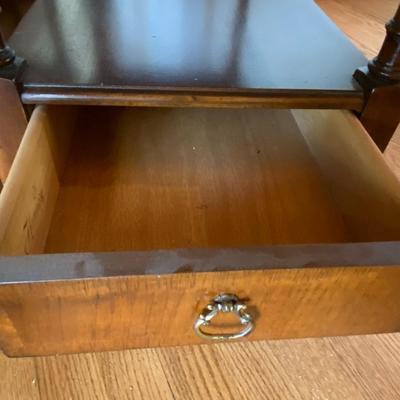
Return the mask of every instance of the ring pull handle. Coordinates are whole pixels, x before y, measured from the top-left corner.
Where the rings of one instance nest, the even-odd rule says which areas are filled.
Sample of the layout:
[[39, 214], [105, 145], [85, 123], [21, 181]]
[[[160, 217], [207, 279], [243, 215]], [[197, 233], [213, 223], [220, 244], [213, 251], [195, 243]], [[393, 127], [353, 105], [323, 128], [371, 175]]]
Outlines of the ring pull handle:
[[[197, 318], [193, 327], [196, 334], [202, 339], [215, 340], [232, 340], [241, 338], [249, 334], [254, 330], [255, 324], [252, 316], [246, 312], [246, 305], [242, 303], [236, 295], [223, 293], [215, 297], [212, 303], [208, 305], [204, 311]], [[219, 312], [226, 313], [233, 313], [237, 315], [240, 322], [245, 327], [240, 331], [235, 333], [217, 334], [212, 334], [204, 332], [201, 327], [210, 325], [211, 321]]]

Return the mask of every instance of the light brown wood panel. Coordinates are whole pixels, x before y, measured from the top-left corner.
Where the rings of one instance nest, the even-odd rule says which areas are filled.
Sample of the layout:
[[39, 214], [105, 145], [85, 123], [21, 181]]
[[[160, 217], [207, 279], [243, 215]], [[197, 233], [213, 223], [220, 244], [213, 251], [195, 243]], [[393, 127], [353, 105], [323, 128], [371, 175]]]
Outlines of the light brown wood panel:
[[391, 169], [396, 175], [399, 181], [400, 179], [400, 126], [399, 126], [396, 131], [391, 141], [384, 154], [385, 159]]
[[353, 239], [369, 241], [378, 240], [398, 240], [400, 213], [400, 185], [394, 173], [389, 170], [384, 158], [358, 119], [350, 112], [325, 111], [321, 112], [316, 110], [304, 112], [293, 110], [292, 112], [313, 154], [326, 178], [334, 199], [338, 203], [344, 219]]
[[68, 140], [71, 127], [73, 109], [55, 108], [49, 114], [46, 108], [37, 108], [34, 113], [24, 136], [7, 180], [0, 197], [0, 251], [9, 254], [27, 254], [41, 252], [45, 243], [53, 210], [58, 193], [59, 179], [64, 158], [68, 150]]
[[80, 114], [70, 154], [65, 169], [45, 251], [51, 253], [64, 252], [134, 250], [191, 247], [230, 247], [282, 243], [315, 243], [342, 242], [350, 240], [342, 220], [341, 211], [331, 197], [330, 191], [291, 114], [286, 110], [124, 109], [106, 109], [90, 108]]
[[243, 299], [247, 299], [248, 309], [256, 319], [256, 330], [247, 338], [251, 340], [341, 335], [398, 331], [400, 327], [400, 267], [355, 267], [333, 268], [271, 269], [256, 271], [241, 271], [163, 275], [133, 276], [85, 280], [18, 284], [3, 286], [0, 295], [2, 310], [0, 317], [0, 344], [5, 353], [12, 356], [37, 355], [109, 350], [128, 348], [197, 344], [203, 341], [195, 335], [192, 327], [198, 315], [213, 297], [220, 293], [234, 293]]

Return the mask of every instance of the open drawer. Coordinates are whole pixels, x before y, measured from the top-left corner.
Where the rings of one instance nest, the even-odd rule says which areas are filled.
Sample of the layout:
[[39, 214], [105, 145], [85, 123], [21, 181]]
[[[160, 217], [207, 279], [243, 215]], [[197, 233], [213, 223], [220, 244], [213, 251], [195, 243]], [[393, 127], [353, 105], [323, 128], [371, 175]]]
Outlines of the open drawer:
[[197, 343], [205, 341], [195, 333], [193, 327], [215, 338], [248, 328], [250, 321], [234, 319], [237, 306], [213, 304], [216, 316], [207, 327], [198, 315], [217, 294], [233, 292], [247, 307], [253, 330], [245, 339], [285, 338], [396, 331], [400, 328], [400, 237], [400, 185], [354, 115], [340, 111], [303, 111], [251, 109], [161, 109], [43, 106], [35, 109], [0, 198], [0, 346], [10, 356], [35, 355]]

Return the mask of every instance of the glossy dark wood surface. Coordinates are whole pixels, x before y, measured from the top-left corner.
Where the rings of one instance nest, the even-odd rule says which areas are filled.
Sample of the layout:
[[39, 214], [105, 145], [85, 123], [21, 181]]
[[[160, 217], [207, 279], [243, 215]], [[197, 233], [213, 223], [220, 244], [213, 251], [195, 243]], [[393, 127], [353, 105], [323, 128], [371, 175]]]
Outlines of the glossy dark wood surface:
[[345, 94], [359, 98], [362, 92], [352, 79], [353, 70], [367, 63], [364, 57], [318, 7], [312, 0], [60, 0], [37, 0], [14, 33], [9, 43], [29, 62], [23, 77], [24, 91], [31, 103], [40, 98], [40, 88], [46, 88], [46, 102], [62, 88], [64, 96], [77, 90], [88, 89], [107, 93], [113, 90], [135, 93], [164, 92], [246, 94], [268, 96], [269, 92], [281, 91], [285, 97], [296, 90], [310, 96], [322, 91], [333, 97]]

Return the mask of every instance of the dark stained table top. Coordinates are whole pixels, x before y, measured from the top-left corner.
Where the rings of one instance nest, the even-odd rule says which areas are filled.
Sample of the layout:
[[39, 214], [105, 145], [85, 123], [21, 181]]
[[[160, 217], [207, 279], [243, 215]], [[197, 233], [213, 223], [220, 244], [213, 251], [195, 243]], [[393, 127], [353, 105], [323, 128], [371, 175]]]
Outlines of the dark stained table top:
[[96, 89], [105, 92], [109, 90], [150, 92], [155, 90], [163, 92], [176, 91], [245, 94], [267, 95], [278, 90], [289, 91], [323, 92], [331, 95], [360, 93], [351, 76], [357, 67], [365, 65], [367, 61], [345, 36], [311, 0], [37, 0], [15, 31], [10, 42], [19, 55], [27, 59], [27, 66], [22, 78], [25, 91], [55, 93], [59, 91]]

